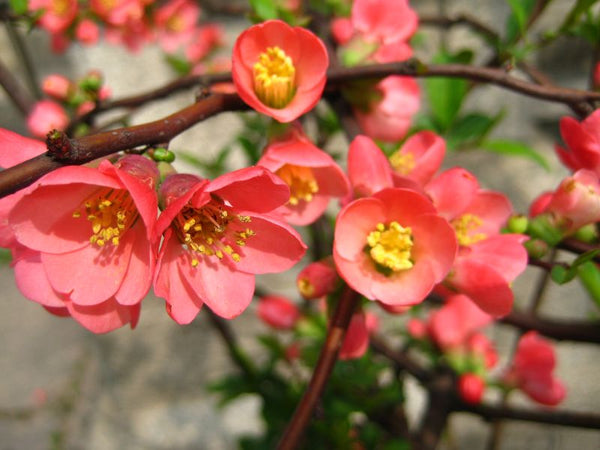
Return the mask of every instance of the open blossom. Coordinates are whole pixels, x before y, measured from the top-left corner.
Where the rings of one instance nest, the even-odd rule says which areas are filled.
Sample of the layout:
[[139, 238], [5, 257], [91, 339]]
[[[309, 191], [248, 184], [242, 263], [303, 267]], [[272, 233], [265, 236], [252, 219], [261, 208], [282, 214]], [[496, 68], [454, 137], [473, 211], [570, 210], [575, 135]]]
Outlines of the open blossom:
[[263, 322], [272, 327], [279, 330], [287, 330], [292, 329], [300, 318], [300, 312], [297, 306], [286, 297], [274, 295], [270, 295], [261, 298], [258, 305], [257, 312], [258, 316]]
[[408, 40], [416, 30], [418, 25], [418, 17], [415, 11], [409, 5], [407, 0], [355, 0], [352, 7], [352, 23], [355, 29], [368, 39], [385, 43], [395, 42], [401, 40]]
[[287, 204], [277, 210], [292, 225], [307, 225], [317, 220], [325, 211], [332, 197], [345, 197], [349, 191], [349, 183], [344, 172], [327, 153], [312, 144], [300, 128], [294, 127], [290, 131], [287, 136], [272, 143], [267, 147], [257, 165], [265, 167], [273, 172], [290, 187], [290, 198]]
[[372, 138], [390, 142], [398, 141], [405, 136], [409, 128], [414, 114], [418, 111], [420, 104], [420, 90], [416, 81], [412, 78], [394, 75], [386, 77], [375, 86], [379, 95], [364, 108], [354, 107], [354, 113], [364, 133]]
[[32, 190], [16, 203], [9, 215], [9, 223], [19, 246], [16, 250], [15, 272], [17, 284], [25, 295], [57, 314], [70, 315], [87, 328], [98, 333], [110, 331], [130, 322], [133, 327], [137, 321], [141, 301], [150, 289], [155, 265], [154, 251], [150, 240], [158, 207], [155, 189], [158, 173], [155, 164], [143, 157], [132, 155], [122, 159], [114, 165], [104, 160], [97, 169], [81, 166], [68, 166], [57, 170], [40, 179]]
[[64, 32], [74, 20], [78, 11], [78, 4], [77, 0], [29, 0], [28, 7], [30, 11], [34, 12], [42, 10], [42, 14], [39, 20], [39, 25], [51, 33], [55, 34]]
[[27, 118], [27, 126], [32, 135], [36, 137], [45, 138], [46, 134], [52, 130], [65, 130], [69, 122], [69, 118], [63, 107], [59, 104], [50, 100], [41, 100], [36, 103]]
[[287, 225], [273, 218], [268, 214], [289, 200], [289, 189], [284, 183], [262, 167], [251, 167], [226, 174], [212, 181], [185, 174], [174, 174], [167, 178], [160, 188], [161, 202], [165, 207], [157, 223], [155, 240], [164, 234], [154, 285], [155, 294], [167, 300], [167, 311], [176, 322], [184, 324], [192, 321], [204, 303], [220, 317], [233, 318], [245, 310], [254, 295], [254, 274], [279, 272], [289, 269], [303, 256], [306, 248], [297, 232]]
[[446, 143], [441, 137], [430, 131], [421, 131], [409, 137], [400, 148], [389, 157], [390, 163], [396, 176], [408, 178], [415, 181], [422, 186], [431, 180], [441, 165], [445, 155], [446, 147]]
[[250, 27], [239, 36], [234, 46], [232, 60], [232, 77], [239, 95], [252, 108], [281, 122], [290, 122], [314, 107], [319, 100], [325, 85], [328, 62], [327, 50], [321, 40], [311, 32], [301, 27], [292, 27], [279, 20], [271, 20]]
[[338, 216], [334, 241], [334, 259], [340, 276], [354, 289], [369, 299], [392, 305], [413, 305], [421, 302], [434, 286], [446, 276], [455, 258], [457, 245], [454, 232], [447, 221], [437, 215], [431, 202], [419, 193], [406, 189], [391, 188], [382, 190], [371, 197], [358, 199], [345, 206]]
[[154, 17], [155, 23], [157, 30], [157, 39], [162, 48], [167, 52], [174, 52], [177, 48], [191, 39], [194, 33], [196, 25], [201, 14], [200, 7], [194, 2], [190, 0], [170, 0], [156, 10]]
[[563, 164], [573, 171], [581, 169], [587, 169], [593, 171], [600, 176], [600, 110], [597, 110], [580, 122], [571, 117], [563, 117], [560, 122], [560, 129], [561, 135], [567, 147], [566, 149], [558, 145], [555, 148], [557, 153]]
[[555, 351], [550, 342], [542, 338], [534, 331], [529, 331], [520, 338], [512, 365], [504, 377], [505, 383], [518, 387], [533, 400], [544, 405], [554, 406], [561, 402], [567, 393], [561, 381], [554, 377], [554, 370], [556, 363]]

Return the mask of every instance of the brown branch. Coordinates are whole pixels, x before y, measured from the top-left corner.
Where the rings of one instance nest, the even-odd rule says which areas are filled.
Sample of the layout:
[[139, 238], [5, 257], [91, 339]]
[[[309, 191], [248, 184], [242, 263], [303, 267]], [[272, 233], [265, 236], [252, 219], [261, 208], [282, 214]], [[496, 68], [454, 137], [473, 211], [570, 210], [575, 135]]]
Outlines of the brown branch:
[[28, 93], [14, 76], [12, 72], [5, 66], [0, 59], [0, 84], [13, 103], [25, 117], [32, 109], [35, 103], [35, 99]]
[[393, 362], [400, 368], [410, 374], [415, 378], [422, 383], [428, 382], [431, 378], [432, 374], [407, 355], [405, 352], [399, 352], [390, 348], [385, 341], [378, 336], [374, 335], [370, 335], [370, 345], [373, 350], [389, 359]]
[[540, 410], [532, 410], [509, 407], [500, 407], [482, 404], [478, 405], [470, 405], [462, 402], [454, 411], [461, 411], [475, 414], [487, 421], [502, 419], [524, 421], [581, 428], [600, 429], [600, 415], [596, 414], [556, 409]]
[[335, 363], [347, 329], [360, 298], [359, 294], [346, 286], [333, 314], [327, 336], [309, 384], [292, 417], [278, 445], [278, 450], [292, 450], [296, 448], [308, 423], [328, 380]]
[[131, 149], [141, 145], [150, 145], [166, 142], [197, 123], [220, 112], [246, 109], [248, 107], [234, 94], [213, 94], [178, 112], [157, 121], [131, 127], [86, 136], [74, 139], [70, 139], [61, 133], [51, 133], [49, 140], [49, 149], [47, 153], [0, 172], [0, 197], [14, 192], [30, 184], [45, 174], [64, 165], [82, 164], [119, 151]]
[[600, 322], [584, 321], [560, 321], [548, 319], [542, 319], [530, 313], [525, 313], [514, 311], [499, 320], [502, 323], [510, 325], [525, 331], [534, 330], [543, 335], [556, 340], [560, 340], [600, 344]]
[[419, 18], [419, 26], [435, 26], [445, 28], [449, 28], [458, 25], [463, 25], [472, 29], [487, 39], [495, 43], [500, 40], [500, 36], [496, 31], [469, 15], [464, 13], [452, 17], [420, 15]]

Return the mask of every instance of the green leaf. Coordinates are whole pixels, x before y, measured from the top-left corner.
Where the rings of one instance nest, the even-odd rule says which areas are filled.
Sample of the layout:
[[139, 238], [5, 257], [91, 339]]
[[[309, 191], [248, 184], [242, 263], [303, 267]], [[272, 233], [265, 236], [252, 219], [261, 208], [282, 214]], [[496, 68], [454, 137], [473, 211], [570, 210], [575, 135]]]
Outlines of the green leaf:
[[185, 75], [190, 72], [192, 67], [190, 63], [184, 59], [180, 57], [173, 55], [165, 55], [165, 58], [168, 64], [180, 75]]
[[[468, 89], [468, 85], [467, 81], [463, 79], [435, 77], [425, 79], [425, 86], [433, 117], [440, 131], [444, 132], [448, 130], [454, 121], [459, 112]], [[438, 64], [457, 63], [468, 64], [472, 58], [472, 52], [468, 51], [463, 51], [456, 54], [442, 53], [433, 58], [433, 62]]]
[[565, 267], [561, 265], [555, 265], [552, 269], [550, 274], [553, 281], [561, 285], [566, 283], [572, 280], [578, 273], [570, 268], [572, 267]]
[[580, 280], [590, 297], [599, 308], [600, 306], [600, 270], [596, 264], [590, 261], [581, 264], [578, 268], [578, 274]]
[[278, 18], [277, 6], [274, 0], [250, 0], [250, 4], [259, 21], [263, 21]]
[[526, 32], [527, 23], [536, 4], [537, 0], [506, 0], [511, 9], [511, 14], [508, 18], [506, 26], [506, 42], [511, 43], [513, 42]]
[[28, 10], [28, 0], [10, 0], [9, 2], [11, 7], [15, 14], [20, 15], [26, 14]]
[[456, 120], [446, 137], [447, 144], [449, 149], [453, 149], [470, 144], [475, 144], [481, 141], [492, 129], [499, 121], [504, 114], [501, 112], [494, 116], [490, 116], [477, 112], [473, 112], [465, 115]]
[[496, 153], [522, 157], [532, 160], [548, 171], [551, 169], [547, 161], [542, 155], [532, 148], [521, 142], [509, 140], [491, 140], [489, 141], [485, 141], [479, 144], [482, 148]]
[[566, 16], [557, 33], [561, 34], [566, 32], [576, 24], [582, 14], [587, 13], [594, 4], [598, 2], [598, 0], [577, 0], [574, 6], [571, 10]]

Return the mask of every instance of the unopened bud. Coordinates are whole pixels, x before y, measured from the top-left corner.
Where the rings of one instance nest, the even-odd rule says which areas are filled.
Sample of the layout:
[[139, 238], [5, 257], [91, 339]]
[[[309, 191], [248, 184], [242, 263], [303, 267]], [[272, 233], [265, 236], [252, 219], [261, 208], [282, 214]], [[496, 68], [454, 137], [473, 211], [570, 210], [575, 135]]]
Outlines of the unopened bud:
[[320, 261], [314, 262], [305, 267], [298, 275], [297, 280], [297, 286], [300, 293], [307, 300], [318, 298], [326, 295], [332, 292], [336, 286], [338, 278], [331, 256]]
[[528, 226], [528, 222], [529, 222], [527, 217], [523, 215], [514, 215], [509, 218], [507, 225], [507, 230], [512, 233], [524, 234], [527, 230]]
[[583, 242], [590, 243], [595, 242], [598, 238], [598, 232], [595, 224], [589, 224], [580, 228], [575, 232], [573, 236], [574, 238]]
[[528, 253], [530, 257], [539, 259], [546, 255], [548, 251], [549, 247], [547, 243], [539, 239], [530, 239], [523, 244]]
[[458, 392], [463, 401], [470, 404], [476, 404], [480, 403], [482, 398], [485, 387], [485, 381], [479, 376], [472, 373], [466, 373], [461, 375], [458, 381]]
[[300, 313], [297, 306], [286, 297], [272, 295], [261, 298], [258, 307], [257, 314], [262, 321], [268, 325], [276, 329], [285, 330], [293, 328], [300, 317]]

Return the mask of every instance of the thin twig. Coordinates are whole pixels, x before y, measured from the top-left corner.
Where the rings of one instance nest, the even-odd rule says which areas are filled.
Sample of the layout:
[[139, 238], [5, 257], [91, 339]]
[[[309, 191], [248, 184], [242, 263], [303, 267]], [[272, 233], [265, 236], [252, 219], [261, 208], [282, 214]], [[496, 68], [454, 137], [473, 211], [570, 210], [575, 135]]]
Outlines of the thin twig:
[[347, 329], [360, 297], [358, 293], [346, 287], [341, 296], [333, 314], [327, 336], [308, 386], [293, 415], [278, 445], [278, 450], [292, 450], [296, 448], [324, 389], [335, 363]]
[[13, 103], [19, 110], [23, 116], [27, 116], [32, 109], [35, 103], [35, 99], [28, 93], [14, 76], [12, 72], [7, 68], [0, 59], [0, 85], [5, 91]]

